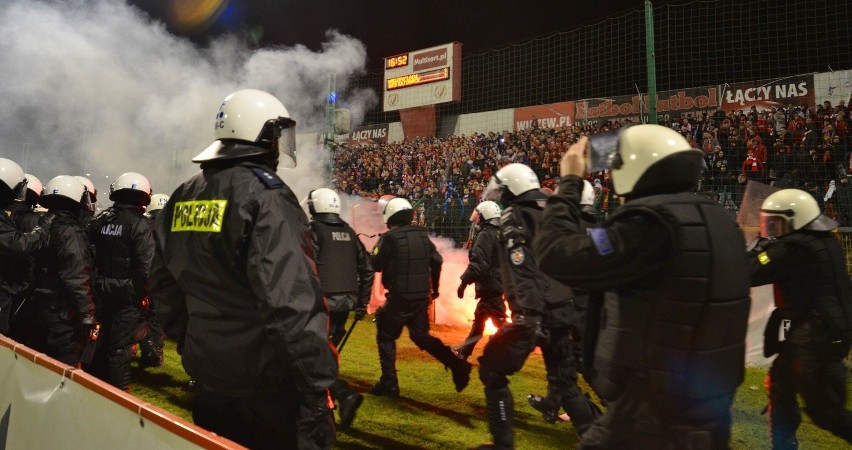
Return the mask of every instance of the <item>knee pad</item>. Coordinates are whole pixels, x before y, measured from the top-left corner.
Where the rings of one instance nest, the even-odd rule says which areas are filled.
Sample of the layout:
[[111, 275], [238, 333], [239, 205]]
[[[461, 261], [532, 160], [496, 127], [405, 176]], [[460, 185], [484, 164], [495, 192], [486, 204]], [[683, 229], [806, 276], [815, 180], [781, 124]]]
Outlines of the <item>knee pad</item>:
[[479, 371], [479, 378], [486, 389], [501, 389], [508, 386], [508, 378], [503, 374], [486, 369], [480, 366]]

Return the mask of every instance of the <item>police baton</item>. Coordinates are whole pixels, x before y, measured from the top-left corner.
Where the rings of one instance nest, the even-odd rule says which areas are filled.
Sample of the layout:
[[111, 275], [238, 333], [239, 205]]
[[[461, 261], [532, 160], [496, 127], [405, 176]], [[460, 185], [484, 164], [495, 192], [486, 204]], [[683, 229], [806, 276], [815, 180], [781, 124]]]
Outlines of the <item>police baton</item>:
[[350, 336], [356, 325], [360, 319], [355, 319], [352, 323], [341, 342], [337, 348], [338, 355], [339, 354], [340, 354], [345, 344], [348, 340]]

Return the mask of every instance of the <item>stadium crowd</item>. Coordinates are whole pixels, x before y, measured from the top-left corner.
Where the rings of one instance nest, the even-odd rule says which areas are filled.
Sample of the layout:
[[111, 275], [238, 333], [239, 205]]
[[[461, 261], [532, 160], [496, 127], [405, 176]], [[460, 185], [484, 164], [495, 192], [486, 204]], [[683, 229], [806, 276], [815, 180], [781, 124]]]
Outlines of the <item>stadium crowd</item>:
[[[334, 155], [335, 186], [345, 193], [375, 199], [388, 194], [407, 198], [419, 209], [421, 222], [439, 235], [453, 238], [457, 243], [463, 243], [466, 237], [469, 215], [478, 203], [491, 175], [506, 164], [516, 162], [529, 165], [539, 177], [542, 187], [553, 189], [558, 185], [559, 158], [580, 136], [596, 134], [631, 123], [624, 119], [574, 124], [568, 127], [546, 128], [536, 127], [515, 131], [478, 133], [442, 138], [418, 138], [402, 143], [365, 144], [351, 147], [340, 146]], [[797, 187], [812, 193], [826, 212], [845, 226], [852, 226], [852, 188], [849, 184], [851, 128], [848, 106], [843, 100], [834, 105], [826, 101], [809, 107], [790, 105], [761, 110], [753, 106], [748, 109], [726, 112], [720, 109], [665, 117], [659, 122], [678, 131], [696, 147], [705, 151], [707, 166], [697, 192], [713, 197], [735, 214], [748, 181], [752, 180], [781, 187]], [[597, 193], [595, 206], [603, 216], [620, 204], [611, 190], [608, 172], [590, 175]]]

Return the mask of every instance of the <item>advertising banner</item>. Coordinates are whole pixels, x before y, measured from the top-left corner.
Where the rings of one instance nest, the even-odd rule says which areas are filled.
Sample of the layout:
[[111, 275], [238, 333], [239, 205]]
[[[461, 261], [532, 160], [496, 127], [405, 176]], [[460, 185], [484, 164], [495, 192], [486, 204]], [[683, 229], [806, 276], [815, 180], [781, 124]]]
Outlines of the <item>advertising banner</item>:
[[574, 123], [573, 117], [574, 103], [570, 101], [557, 103], [518, 108], [514, 108], [514, 114], [513, 127], [515, 131], [525, 130], [531, 128], [558, 128], [570, 126]]
[[762, 80], [730, 84], [720, 86], [722, 107], [723, 111], [749, 110], [751, 106], [755, 106], [758, 111], [775, 107], [794, 105], [795, 106], [812, 106], [815, 102], [814, 74], [806, 74], [772, 80]]
[[[646, 115], [650, 108], [649, 97], [643, 94], [640, 98], [639, 94], [631, 96], [618, 96], [609, 98], [591, 99], [580, 100], [575, 102], [576, 110], [574, 117], [576, 121], [584, 122], [628, 119], [634, 122], [639, 122], [642, 115]], [[702, 87], [659, 92], [657, 96], [657, 113], [662, 118], [688, 112], [713, 111], [718, 107], [718, 87]]]

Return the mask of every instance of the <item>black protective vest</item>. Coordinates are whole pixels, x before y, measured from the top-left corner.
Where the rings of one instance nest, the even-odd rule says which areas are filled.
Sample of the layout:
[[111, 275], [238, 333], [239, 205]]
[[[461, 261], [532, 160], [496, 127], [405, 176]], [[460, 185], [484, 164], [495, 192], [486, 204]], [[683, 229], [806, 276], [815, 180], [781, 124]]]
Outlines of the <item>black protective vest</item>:
[[359, 288], [357, 267], [358, 255], [358, 238], [355, 232], [347, 225], [343, 223], [337, 224], [329, 224], [317, 221], [312, 221], [311, 225], [317, 239], [318, 251], [315, 256], [322, 289], [324, 294], [357, 293]]
[[98, 216], [88, 226], [91, 234], [92, 244], [95, 248], [95, 264], [97, 276], [121, 279], [131, 279], [132, 232], [131, 213], [117, 208], [109, 208]]
[[645, 280], [634, 286], [606, 292], [594, 368], [595, 386], [607, 400], [617, 398], [628, 378], [643, 377], [651, 393], [675, 413], [688, 417], [699, 417], [708, 412], [703, 409], [710, 399], [733, 395], [744, 376], [745, 341], [750, 305], [749, 289], [750, 279], [742, 232], [731, 219], [730, 213], [715, 202], [690, 193], [651, 196], [633, 200], [617, 210], [609, 222], [616, 221], [628, 214], [638, 212], [648, 218], [655, 217], [660, 225], [660, 231], [673, 237], [670, 265], [655, 278]]
[[432, 247], [428, 234], [425, 228], [413, 225], [405, 225], [393, 229], [384, 234], [384, 239], [393, 240], [395, 251], [392, 261], [384, 271], [382, 275], [383, 284], [394, 297], [413, 299], [427, 298], [431, 290], [430, 269], [430, 259]]
[[846, 262], [843, 248], [834, 236], [827, 232], [793, 232], [782, 237], [781, 241], [788, 245], [796, 245], [806, 250], [810, 261], [802, 261], [802, 270], [806, 271], [812, 281], [804, 284], [797, 278], [790, 278], [776, 283], [781, 290], [785, 308], [798, 309], [816, 309], [834, 339], [842, 339], [852, 343], [852, 284], [846, 271]]

